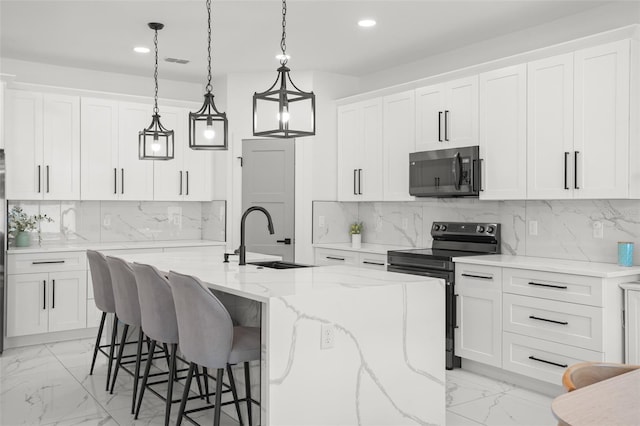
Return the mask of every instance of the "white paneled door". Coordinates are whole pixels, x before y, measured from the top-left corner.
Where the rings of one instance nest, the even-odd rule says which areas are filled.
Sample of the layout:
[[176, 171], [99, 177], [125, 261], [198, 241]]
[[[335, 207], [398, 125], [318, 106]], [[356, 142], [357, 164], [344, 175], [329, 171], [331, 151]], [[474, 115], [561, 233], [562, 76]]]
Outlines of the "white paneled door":
[[47, 287], [48, 273], [35, 273], [33, 274], [21, 274], [8, 276], [6, 293], [7, 297], [7, 337], [44, 333], [48, 331]]
[[414, 91], [407, 91], [398, 94], [384, 97], [383, 102], [383, 168], [382, 172], [383, 178], [383, 200], [388, 201], [409, 201], [414, 199], [409, 193], [409, 154], [415, 151], [415, 100]]
[[86, 271], [66, 271], [62, 272], [53, 272], [49, 274], [48, 284], [49, 298], [49, 324], [48, 331], [51, 332], [85, 328], [87, 324], [86, 322], [87, 296], [86, 290], [87, 284], [87, 275]]
[[153, 109], [152, 104], [125, 103], [119, 102], [118, 153], [118, 164], [117, 171], [119, 199], [126, 200], [142, 201], [153, 200], [154, 179], [153, 168], [154, 160], [139, 160], [138, 137], [139, 132], [150, 125], [152, 119]]

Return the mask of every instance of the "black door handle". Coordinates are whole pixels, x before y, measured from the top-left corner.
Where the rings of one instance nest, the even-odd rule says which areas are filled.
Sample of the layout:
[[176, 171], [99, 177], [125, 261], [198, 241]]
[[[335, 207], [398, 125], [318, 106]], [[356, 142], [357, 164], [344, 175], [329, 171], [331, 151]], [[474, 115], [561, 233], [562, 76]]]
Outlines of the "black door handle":
[[564, 188], [565, 190], [569, 190], [567, 174], [568, 164], [568, 158], [570, 154], [569, 152], [565, 152], [564, 155]]
[[43, 280], [43, 310], [46, 310], [46, 280]]
[[439, 142], [442, 142], [442, 135], [441, 137], [442, 131], [441, 127], [442, 117], [442, 113], [440, 110], [438, 113], [438, 138]]
[[186, 193], [185, 195], [189, 196], [189, 171], [187, 171], [185, 172], [186, 176]]
[[576, 189], [580, 189], [578, 185], [577, 178], [578, 180], [578, 173], [577, 168], [578, 164], [578, 157], [579, 151], [575, 151], [574, 154], [574, 188]]
[[444, 136], [445, 141], [449, 141], [448, 132], [448, 118], [449, 112], [450, 111], [446, 110], [444, 112], [444, 132], [445, 138]]
[[275, 242], [280, 243], [282, 243], [286, 245], [290, 245], [292, 241], [291, 242], [291, 238], [286, 238], [282, 240], [278, 240]]
[[357, 169], [353, 169], [353, 191], [354, 195], [358, 195], [357, 192], [356, 179], [357, 173]]
[[52, 309], [55, 309], [55, 288], [56, 290], [55, 284], [55, 280], [52, 280]]
[[42, 166], [38, 165], [38, 191], [36, 192], [40, 193], [41, 191], [41, 167]]
[[50, 180], [49, 169], [49, 165], [47, 165], [46, 168], [46, 192], [49, 193], [50, 191], [50, 186], [49, 182]]

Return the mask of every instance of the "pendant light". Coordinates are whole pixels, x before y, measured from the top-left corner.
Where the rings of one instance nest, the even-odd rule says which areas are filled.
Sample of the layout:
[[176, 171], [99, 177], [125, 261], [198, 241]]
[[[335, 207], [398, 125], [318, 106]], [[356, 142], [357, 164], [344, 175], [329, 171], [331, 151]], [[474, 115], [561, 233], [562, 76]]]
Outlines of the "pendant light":
[[211, 0], [206, 0], [206, 5], [208, 17], [208, 80], [205, 93], [203, 106], [196, 112], [189, 112], [189, 148], [196, 150], [227, 150], [228, 146], [228, 121], [226, 117], [226, 113], [222, 113], [217, 110], [212, 92], [211, 57]]
[[164, 24], [160, 23], [149, 23], [148, 25], [155, 33], [154, 39], [155, 51], [155, 70], [154, 75], [155, 85], [154, 106], [151, 125], [139, 132], [139, 158], [145, 160], [170, 160], [174, 158], [174, 131], [167, 129], [161, 124], [158, 106], [158, 31], [164, 28]]
[[279, 57], [281, 66], [277, 69], [278, 75], [273, 85], [266, 91], [259, 93], [254, 93], [253, 100], [253, 136], [268, 136], [278, 138], [292, 138], [315, 135], [315, 96], [313, 92], [305, 92], [299, 89], [293, 82], [289, 74], [290, 70], [286, 65], [288, 61], [288, 57], [286, 53], [286, 15], [287, 9], [286, 0], [282, 1], [282, 36], [280, 45], [282, 53]]

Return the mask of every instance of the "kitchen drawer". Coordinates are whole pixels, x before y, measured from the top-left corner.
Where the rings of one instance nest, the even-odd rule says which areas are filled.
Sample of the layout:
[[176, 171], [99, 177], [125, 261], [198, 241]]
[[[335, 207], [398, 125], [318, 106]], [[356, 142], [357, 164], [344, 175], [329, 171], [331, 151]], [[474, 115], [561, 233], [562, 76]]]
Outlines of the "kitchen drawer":
[[75, 251], [73, 252], [39, 253], [20, 254], [14, 253], [9, 253], [7, 257], [8, 259], [7, 268], [8, 274], [36, 273], [43, 272], [72, 271], [77, 271], [86, 270], [87, 266], [86, 255], [86, 251]]
[[471, 286], [476, 289], [481, 290], [486, 290], [501, 291], [502, 272], [502, 268], [493, 266], [477, 265], [473, 264], [455, 263], [455, 272], [456, 276], [455, 283], [457, 292], [462, 291], [467, 286]]
[[574, 304], [505, 293], [503, 297], [503, 330], [529, 336], [596, 351], [603, 351], [603, 308]]
[[373, 269], [386, 270], [387, 254], [369, 253], [359, 253], [359, 266], [366, 268]]
[[315, 262], [317, 266], [328, 265], [343, 265], [358, 266], [358, 253], [356, 252], [330, 249], [316, 248], [315, 255]]
[[503, 292], [556, 300], [595, 306], [603, 306], [603, 299], [602, 278], [577, 275], [553, 273], [540, 271], [503, 268]]
[[558, 385], [562, 385], [562, 376], [566, 368], [573, 364], [586, 361], [603, 362], [605, 357], [603, 353], [575, 347], [517, 334], [507, 332], [503, 334], [503, 369], [521, 374]]

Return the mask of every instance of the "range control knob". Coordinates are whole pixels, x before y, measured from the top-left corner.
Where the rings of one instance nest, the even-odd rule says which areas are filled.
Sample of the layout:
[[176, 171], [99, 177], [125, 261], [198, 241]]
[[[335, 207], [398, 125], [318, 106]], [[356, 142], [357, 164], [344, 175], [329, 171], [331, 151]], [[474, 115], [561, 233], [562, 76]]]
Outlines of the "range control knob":
[[490, 227], [487, 227], [487, 232], [489, 233], [493, 233], [495, 230], [496, 229], [492, 226], [488, 226]]
[[436, 224], [434, 224], [433, 227], [434, 230], [436, 231], [440, 230], [440, 225]]
[[447, 228], [446, 225], [441, 225], [440, 230], [442, 231], [446, 231]]
[[477, 228], [477, 232], [479, 233], [483, 233], [485, 230], [484, 226], [480, 225]]

